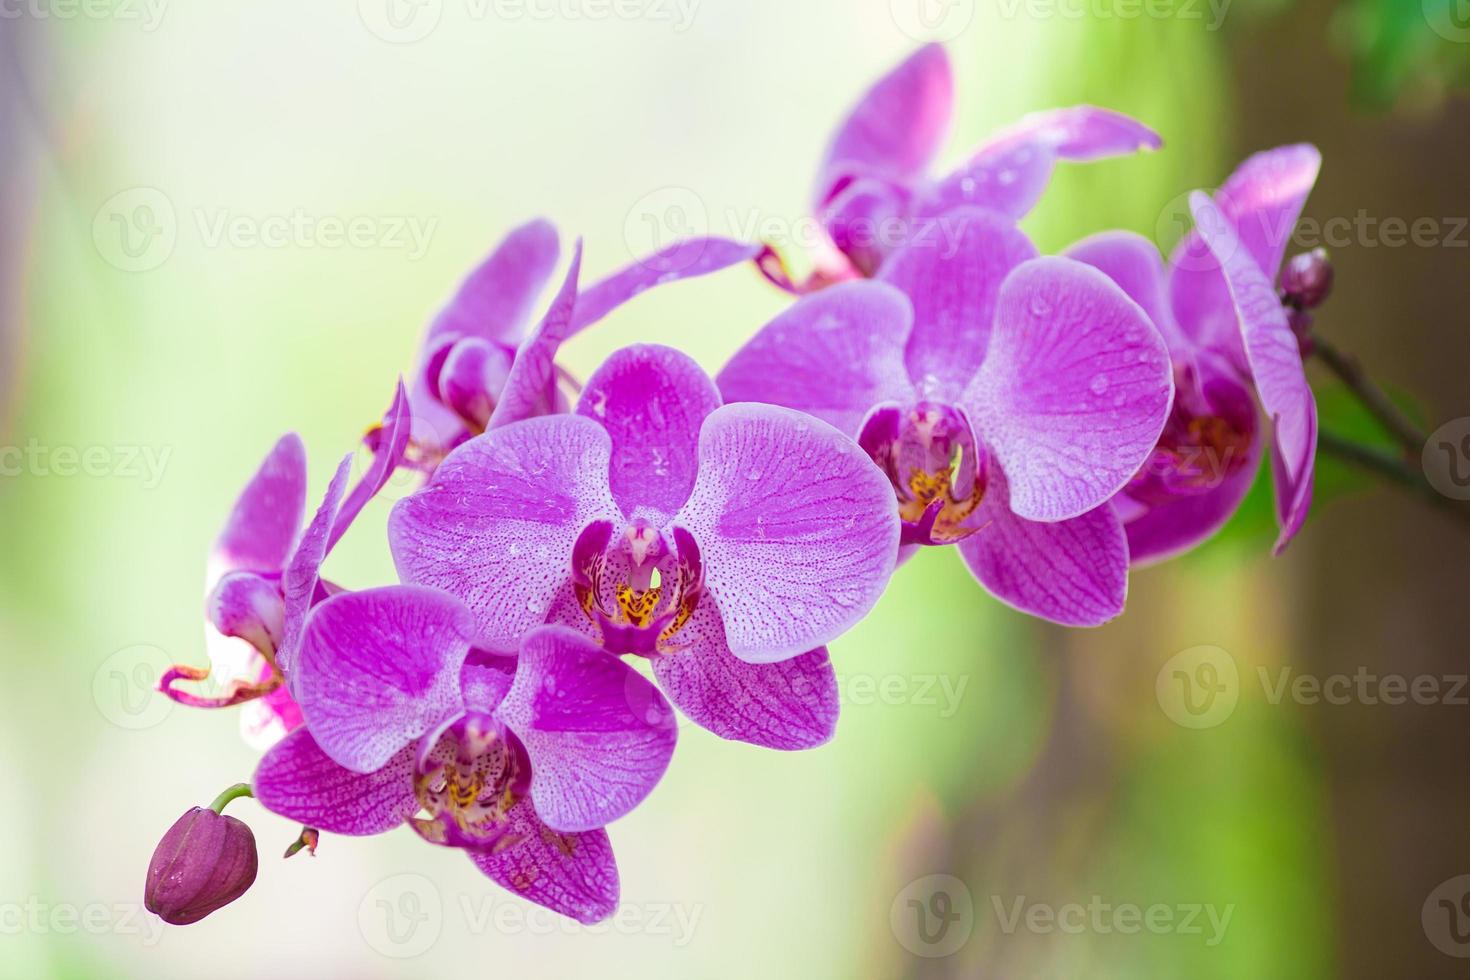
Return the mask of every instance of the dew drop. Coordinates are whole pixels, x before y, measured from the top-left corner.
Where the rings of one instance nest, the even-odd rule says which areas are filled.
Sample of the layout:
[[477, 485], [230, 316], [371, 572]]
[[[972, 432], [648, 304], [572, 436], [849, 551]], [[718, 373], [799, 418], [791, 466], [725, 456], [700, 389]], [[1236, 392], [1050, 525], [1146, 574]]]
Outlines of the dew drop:
[[1092, 379], [1089, 386], [1092, 393], [1100, 396], [1106, 392], [1109, 383], [1105, 374], [1097, 374]]

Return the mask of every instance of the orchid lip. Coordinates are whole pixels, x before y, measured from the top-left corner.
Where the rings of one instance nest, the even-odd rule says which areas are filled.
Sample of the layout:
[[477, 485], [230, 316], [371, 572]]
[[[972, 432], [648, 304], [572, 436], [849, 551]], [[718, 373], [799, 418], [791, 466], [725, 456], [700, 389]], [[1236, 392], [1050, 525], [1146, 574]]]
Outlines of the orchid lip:
[[456, 713], [421, 740], [413, 787], [422, 813], [409, 821], [417, 833], [429, 842], [448, 846], [498, 849], [515, 842], [506, 838], [508, 812], [528, 790], [528, 761], [503, 725], [490, 715], [471, 711]]
[[603, 647], [613, 653], [650, 657], [675, 652], [678, 648], [669, 642], [689, 619], [703, 592], [702, 564], [697, 543], [688, 531], [676, 525], [671, 532], [675, 547], [671, 554], [661, 533], [646, 521], [633, 521], [619, 538], [614, 539], [610, 521], [594, 521], [584, 528], [573, 548], [573, 587], [582, 611], [601, 634]]
[[953, 405], [922, 400], [906, 408], [893, 404], [880, 405], [871, 412], [859, 432], [859, 444], [885, 473], [894, 487], [901, 523], [901, 544], [951, 545], [980, 529], [972, 521], [986, 490], [986, 457], [965, 414]]

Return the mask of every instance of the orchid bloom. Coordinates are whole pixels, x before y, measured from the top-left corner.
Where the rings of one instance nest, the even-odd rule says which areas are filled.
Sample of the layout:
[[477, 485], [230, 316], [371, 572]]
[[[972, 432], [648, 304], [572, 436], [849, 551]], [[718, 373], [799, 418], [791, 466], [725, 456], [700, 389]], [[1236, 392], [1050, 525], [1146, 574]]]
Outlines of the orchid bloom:
[[1166, 270], [1156, 246], [1140, 236], [1112, 231], [1080, 241], [1065, 254], [1104, 271], [1144, 309], [1167, 340], [1173, 360], [1177, 394], [1167, 426], [1149, 461], [1113, 501], [1124, 522], [1134, 563], [1156, 562], [1188, 550], [1215, 533], [1239, 507], [1255, 476], [1263, 446], [1252, 391], [1273, 425], [1272, 458], [1280, 533], [1274, 549], [1279, 555], [1303, 524], [1311, 503], [1317, 422], [1315, 402], [1304, 373], [1299, 343], [1275, 286], [1286, 246], [1320, 167], [1320, 153], [1309, 145], [1291, 145], [1259, 153], [1244, 161], [1213, 199], [1197, 194], [1189, 201], [1197, 227], [1177, 246]]
[[549, 621], [577, 626], [613, 653], [646, 656], [659, 683], [688, 717], [723, 737], [789, 750], [819, 744], [831, 736], [837, 713], [835, 680], [824, 646], [858, 622], [876, 603], [896, 562], [899, 528], [886, 479], [851, 440], [824, 422], [786, 409], [759, 405], [723, 405], [711, 379], [688, 357], [667, 347], [637, 346], [618, 351], [591, 377], [572, 414], [529, 418], [491, 429], [448, 455], [425, 488], [397, 503], [389, 519], [390, 544], [401, 579], [442, 589], [465, 601], [476, 617], [475, 645], [497, 652], [514, 651], [528, 632]]
[[907, 241], [915, 228], [958, 206], [982, 207], [1020, 220], [1037, 204], [1059, 160], [1086, 162], [1160, 147], [1160, 138], [1146, 126], [1114, 111], [1084, 105], [1028, 115], [982, 144], [961, 166], [946, 175], [932, 178], [928, 172], [949, 136], [953, 114], [954, 86], [952, 66], [942, 45], [925, 45], [876, 83], [859, 100], [833, 135], [818, 173], [811, 206], [830, 237], [832, 248], [817, 257], [817, 269], [810, 282], [795, 287], [767, 252], [761, 266], [776, 282], [802, 292], [837, 281], [875, 275], [889, 254]]
[[376, 835], [406, 823], [429, 843], [462, 849], [487, 876], [518, 895], [584, 923], [599, 921], [616, 910], [619, 891], [617, 869], [604, 825], [626, 814], [647, 796], [668, 766], [677, 736], [672, 710], [648, 680], [580, 634], [554, 625], [527, 632], [514, 659], [471, 649], [478, 628], [469, 610], [451, 595], [421, 586], [399, 585], [334, 595], [311, 610], [292, 670], [293, 687], [307, 721], [264, 755], [253, 779], [254, 794], [267, 809], [311, 827], [346, 835]]
[[[345, 492], [352, 456], [343, 459], [336, 470], [319, 510], [303, 534], [307, 472], [305, 448], [295, 433], [281, 437], [239, 496], [212, 550], [207, 568], [206, 641], [210, 667], [175, 666], [160, 680], [159, 691], [179, 702], [193, 707], [228, 707], [242, 704], [241, 729], [248, 743], [260, 748], [267, 747], [301, 724], [301, 713], [286, 684], [286, 668], [308, 608], [337, 587], [318, 581], [318, 571], [328, 553], [403, 461], [410, 428], [407, 393], [401, 383], [381, 428], [383, 436], [370, 464], [349, 495]], [[210, 697], [178, 689], [177, 682], [208, 680], [222, 692]]]
[[[529, 315], [558, 262], [558, 233], [548, 221], [535, 220], [513, 230], [466, 279], [448, 305], [432, 320], [420, 349], [409, 393], [414, 421], [411, 457], [427, 472], [453, 447], [490, 426], [517, 357], [537, 357], [598, 321], [624, 303], [655, 286], [704, 275], [756, 258], [761, 248], [717, 237], [690, 238], [637, 260], [576, 296], [575, 287], [580, 245], [566, 277], [574, 288], [562, 287], [543, 320], [531, 329]], [[536, 392], [540, 413], [566, 410], [566, 400], [557, 387], [557, 372], [548, 370], [544, 387]]]
[[1153, 449], [1168, 415], [1173, 389], [1167, 349], [1143, 310], [1107, 277], [1081, 262], [1038, 254], [1008, 216], [964, 207], [940, 217], [959, 233], [951, 248], [918, 238], [889, 258], [876, 281], [849, 282], [805, 297], [758, 332], [721, 371], [717, 382], [726, 401], [774, 403], [810, 413], [853, 435], [890, 478], [906, 546], [957, 544], [962, 558], [983, 587], [1019, 610], [1067, 625], [1097, 625], [1121, 613], [1126, 594], [1128, 553], [1121, 522], [1106, 502], [1127, 483]]

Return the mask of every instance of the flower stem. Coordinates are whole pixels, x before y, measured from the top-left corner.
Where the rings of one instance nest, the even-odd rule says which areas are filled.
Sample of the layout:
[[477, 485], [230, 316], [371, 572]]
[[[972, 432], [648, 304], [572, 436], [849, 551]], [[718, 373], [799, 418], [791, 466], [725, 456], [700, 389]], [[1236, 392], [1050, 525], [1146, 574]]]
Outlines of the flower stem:
[[1394, 452], [1358, 443], [1322, 429], [1319, 433], [1318, 447], [1320, 452], [1374, 473], [1420, 495], [1425, 501], [1463, 522], [1470, 524], [1470, 510], [1437, 492], [1420, 471]]
[[210, 809], [217, 813], [221, 813], [230, 802], [238, 798], [245, 797], [253, 798], [253, 792], [249, 783], [237, 783], [220, 793], [210, 805]]
[[1313, 352], [1349, 389], [1395, 440], [1402, 449], [1405, 459], [1416, 459], [1422, 451], [1426, 436], [1365, 373], [1356, 358], [1338, 349], [1319, 334], [1314, 333], [1311, 338]]

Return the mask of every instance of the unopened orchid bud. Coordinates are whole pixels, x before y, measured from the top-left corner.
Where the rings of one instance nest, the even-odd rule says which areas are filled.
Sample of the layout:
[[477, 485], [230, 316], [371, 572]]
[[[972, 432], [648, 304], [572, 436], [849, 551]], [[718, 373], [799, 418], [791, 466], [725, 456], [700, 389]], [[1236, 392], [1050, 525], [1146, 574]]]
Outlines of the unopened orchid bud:
[[241, 896], [255, 881], [258, 865], [256, 842], [247, 824], [220, 812], [231, 799], [250, 794], [249, 787], [242, 784], [222, 793], [209, 808], [194, 807], [180, 817], [167, 831], [157, 847], [148, 868], [144, 899], [145, 907], [172, 925], [184, 925], [196, 922]]
[[1309, 252], [1298, 254], [1288, 261], [1281, 275], [1281, 288], [1284, 301], [1299, 309], [1308, 310], [1321, 306], [1330, 293], [1334, 278], [1334, 269], [1326, 250], [1322, 248], [1316, 248]]

